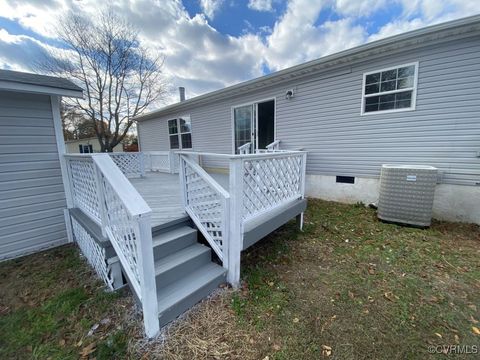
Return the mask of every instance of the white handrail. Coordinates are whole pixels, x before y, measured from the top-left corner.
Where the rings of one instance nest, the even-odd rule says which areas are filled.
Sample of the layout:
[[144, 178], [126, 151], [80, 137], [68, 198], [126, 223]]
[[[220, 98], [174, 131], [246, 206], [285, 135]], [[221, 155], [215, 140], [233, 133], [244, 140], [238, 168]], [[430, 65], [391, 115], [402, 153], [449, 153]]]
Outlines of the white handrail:
[[249, 142], [242, 145], [237, 148], [239, 154], [250, 154], [251, 152], [251, 146], [252, 146], [251, 142]]
[[224, 267], [227, 267], [228, 241], [229, 225], [228, 218], [230, 195], [200, 166], [183, 154], [180, 158], [180, 176], [182, 187], [182, 197], [185, 209], [214, 250], [223, 263]]
[[94, 154], [92, 158], [97, 167], [101, 186], [99, 193], [102, 193], [104, 217], [105, 223], [101, 225], [105, 227], [107, 235], [115, 251], [130, 282], [142, 304], [145, 331], [148, 337], [152, 337], [159, 333], [158, 310], [153, 249], [151, 221], [151, 209], [113, 161], [111, 157], [106, 154]]
[[280, 140], [275, 140], [275, 141], [267, 145], [266, 148], [267, 151], [272, 151], [270, 152], [276, 151], [280, 149]]
[[207, 152], [185, 151], [182, 150], [175, 153], [182, 155], [192, 155], [199, 156], [214, 157], [222, 159], [255, 159], [277, 157], [281, 157], [286, 155], [284, 154], [305, 154], [308, 152], [301, 150], [284, 150], [277, 152], [268, 152], [248, 154], [231, 154], [213, 153]]
[[84, 212], [100, 224], [103, 234], [108, 237], [122, 265], [124, 272], [137, 296], [141, 300], [144, 317], [144, 325], [147, 336], [152, 337], [159, 333], [158, 310], [158, 305], [157, 301], [151, 226], [151, 209], [107, 153], [83, 156], [73, 155], [65, 155], [70, 183], [74, 186], [74, 205], [83, 210], [91, 208], [95, 210]]
[[[178, 152], [181, 156], [180, 176], [184, 206], [201, 231], [205, 226], [199, 223], [199, 216], [189, 208], [189, 191], [203, 200], [201, 211], [208, 212], [210, 205], [219, 203], [218, 197], [212, 202], [210, 198], [216, 190], [229, 200], [228, 213], [226, 212], [227, 206], [223, 205], [228, 221], [228, 236], [221, 235], [224, 242], [228, 247], [228, 253], [223, 248], [223, 265], [228, 269], [227, 278], [228, 282], [235, 286], [239, 284], [240, 274], [240, 254], [243, 247], [243, 234], [245, 222], [290, 202], [304, 197], [305, 181], [306, 152], [302, 151], [287, 151], [267, 152], [259, 154], [239, 154], [235, 155], [182, 151]], [[199, 165], [192, 160], [191, 156], [210, 157], [229, 161], [229, 187], [227, 192]], [[193, 174], [187, 174], [186, 171], [194, 172], [196, 179], [195, 183], [186, 179]]]

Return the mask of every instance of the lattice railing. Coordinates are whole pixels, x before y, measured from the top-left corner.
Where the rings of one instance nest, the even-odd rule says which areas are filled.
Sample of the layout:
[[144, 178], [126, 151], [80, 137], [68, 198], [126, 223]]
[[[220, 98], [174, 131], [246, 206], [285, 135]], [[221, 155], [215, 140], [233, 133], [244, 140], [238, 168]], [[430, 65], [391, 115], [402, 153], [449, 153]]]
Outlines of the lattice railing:
[[174, 172], [169, 168], [171, 167], [170, 162], [170, 151], [150, 151], [148, 152], [144, 152], [146, 166], [146, 170], [147, 169], [151, 171], [170, 172]]
[[[293, 200], [303, 198], [305, 187], [306, 153], [299, 151], [278, 151], [250, 154], [241, 154], [235, 155], [180, 151], [180, 176], [185, 209], [222, 260], [224, 266], [227, 270], [227, 281], [235, 286], [239, 286], [240, 272], [240, 259], [247, 222], [275, 208], [279, 208]], [[214, 159], [221, 162], [229, 161], [229, 174], [228, 191], [218, 184], [200, 165], [193, 161], [194, 157]]]
[[[142, 305], [144, 316], [144, 323], [147, 336], [152, 337], [159, 332], [158, 311], [153, 253], [152, 232], [150, 220], [151, 210], [123, 173], [131, 170], [120, 169], [108, 154], [94, 154], [84, 156], [79, 155], [75, 156], [69, 155], [65, 156], [74, 200], [74, 206], [79, 208], [87, 215], [101, 225], [103, 235], [108, 237], [122, 266], [125, 274]], [[94, 257], [98, 255], [93, 248], [84, 246], [86, 253]], [[87, 239], [83, 235], [84, 245]], [[99, 265], [94, 261], [94, 267]]]
[[225, 257], [226, 247], [226, 239], [228, 235], [229, 194], [204, 171], [200, 166], [190, 159], [185, 156], [180, 156], [180, 172], [183, 186], [185, 209], [222, 261]]
[[88, 155], [65, 155], [67, 170], [69, 174], [70, 184], [74, 207], [76, 207], [80, 209], [98, 223], [100, 223], [101, 219], [95, 172], [95, 166], [92, 157]]
[[280, 156], [277, 154], [275, 157], [263, 156], [242, 159], [243, 184], [243, 203], [242, 216], [245, 220], [295, 199], [301, 198], [303, 196], [305, 156], [301, 153], [285, 153]]
[[140, 177], [145, 175], [144, 157], [143, 153], [139, 152], [126, 152], [122, 153], [108, 153], [114, 162], [126, 177]]
[[145, 331], [149, 337], [156, 335], [159, 331], [158, 310], [153, 253], [152, 232], [150, 219], [151, 209], [116, 165], [109, 156], [94, 155], [93, 159], [97, 167], [98, 179], [102, 201], [102, 219], [106, 233], [122, 265], [124, 271], [142, 304], [144, 316]]
[[73, 216], [71, 220], [74, 238], [84, 256], [97, 274], [110, 289], [114, 290], [114, 279], [113, 279], [111, 266], [108, 262], [105, 250], [105, 248], [101, 247], [82, 226]]
[[138, 243], [139, 241], [138, 226], [134, 218], [129, 213], [126, 206], [120, 198], [115, 190], [102, 173], [101, 178], [101, 182], [104, 194], [105, 201], [106, 223], [107, 234], [111, 241], [115, 243], [124, 261], [122, 261], [123, 266], [127, 268], [126, 272], [128, 272], [132, 285], [135, 289], [138, 295], [141, 296], [140, 288], [141, 284], [138, 260]]

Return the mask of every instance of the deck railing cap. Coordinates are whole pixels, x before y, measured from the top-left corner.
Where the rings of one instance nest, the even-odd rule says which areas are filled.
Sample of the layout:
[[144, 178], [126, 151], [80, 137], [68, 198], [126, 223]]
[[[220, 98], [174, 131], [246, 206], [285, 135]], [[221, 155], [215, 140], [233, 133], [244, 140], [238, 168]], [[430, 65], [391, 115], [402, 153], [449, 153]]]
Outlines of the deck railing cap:
[[177, 154], [184, 155], [199, 155], [216, 157], [235, 160], [236, 159], [253, 159], [275, 157], [283, 157], [287, 155], [293, 155], [298, 154], [298, 155], [307, 153], [307, 151], [299, 150], [284, 150], [282, 151], [274, 152], [270, 152], [251, 154], [232, 154], [212, 153], [208, 152], [186, 151], [176, 151]]

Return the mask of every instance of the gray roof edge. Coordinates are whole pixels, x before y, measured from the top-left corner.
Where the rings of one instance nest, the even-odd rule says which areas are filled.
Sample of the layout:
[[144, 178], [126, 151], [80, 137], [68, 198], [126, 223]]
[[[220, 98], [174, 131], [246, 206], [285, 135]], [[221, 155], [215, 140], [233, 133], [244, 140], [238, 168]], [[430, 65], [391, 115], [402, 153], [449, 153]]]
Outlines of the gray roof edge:
[[[400, 47], [408, 46], [407, 41], [412, 39], [419, 38], [441, 32], [446, 32], [443, 37], [447, 37], [457, 29], [467, 28], [471, 26], [477, 26], [476, 30], [480, 30], [480, 15], [474, 15], [472, 16], [463, 18], [429, 26], [377, 40], [335, 53], [278, 71], [273, 73], [249, 80], [185, 100], [139, 116], [134, 119], [140, 121], [154, 119], [165, 114], [184, 108], [188, 106], [203, 103], [207, 103], [212, 100], [235, 95], [234, 91], [248, 88], [248, 87], [256, 84], [260, 85], [254, 89], [260, 89], [274, 84], [276, 80], [281, 81], [286, 76], [296, 77], [295, 73], [315, 66], [326, 65], [331, 62], [362, 53], [368, 53], [380, 49], [389, 45], [396, 44]], [[430, 40], [426, 38], [426, 43]]]
[[20, 84], [28, 86], [48, 88], [60, 90], [66, 90], [69, 92], [76, 92], [83, 93], [83, 89], [75, 84], [71, 81], [67, 79], [53, 76], [43, 75], [31, 73], [0, 69], [0, 82], [5, 83]]

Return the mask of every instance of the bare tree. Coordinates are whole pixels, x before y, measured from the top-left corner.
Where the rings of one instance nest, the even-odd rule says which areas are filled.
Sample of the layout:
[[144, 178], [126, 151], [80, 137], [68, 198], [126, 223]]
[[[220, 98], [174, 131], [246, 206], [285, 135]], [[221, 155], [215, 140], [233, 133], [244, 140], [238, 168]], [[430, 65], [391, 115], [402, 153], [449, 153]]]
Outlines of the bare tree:
[[143, 113], [165, 93], [165, 85], [162, 80], [163, 57], [159, 54], [153, 55], [141, 43], [135, 27], [109, 10], [92, 19], [78, 14], [72, 13], [62, 19], [57, 30], [58, 36], [66, 45], [67, 49], [50, 54], [50, 58], [41, 67], [51, 73], [70, 78], [83, 88], [86, 99], [68, 100], [77, 110], [82, 112], [92, 123], [102, 151], [111, 152], [116, 145], [122, 141], [134, 124], [134, 117]]

